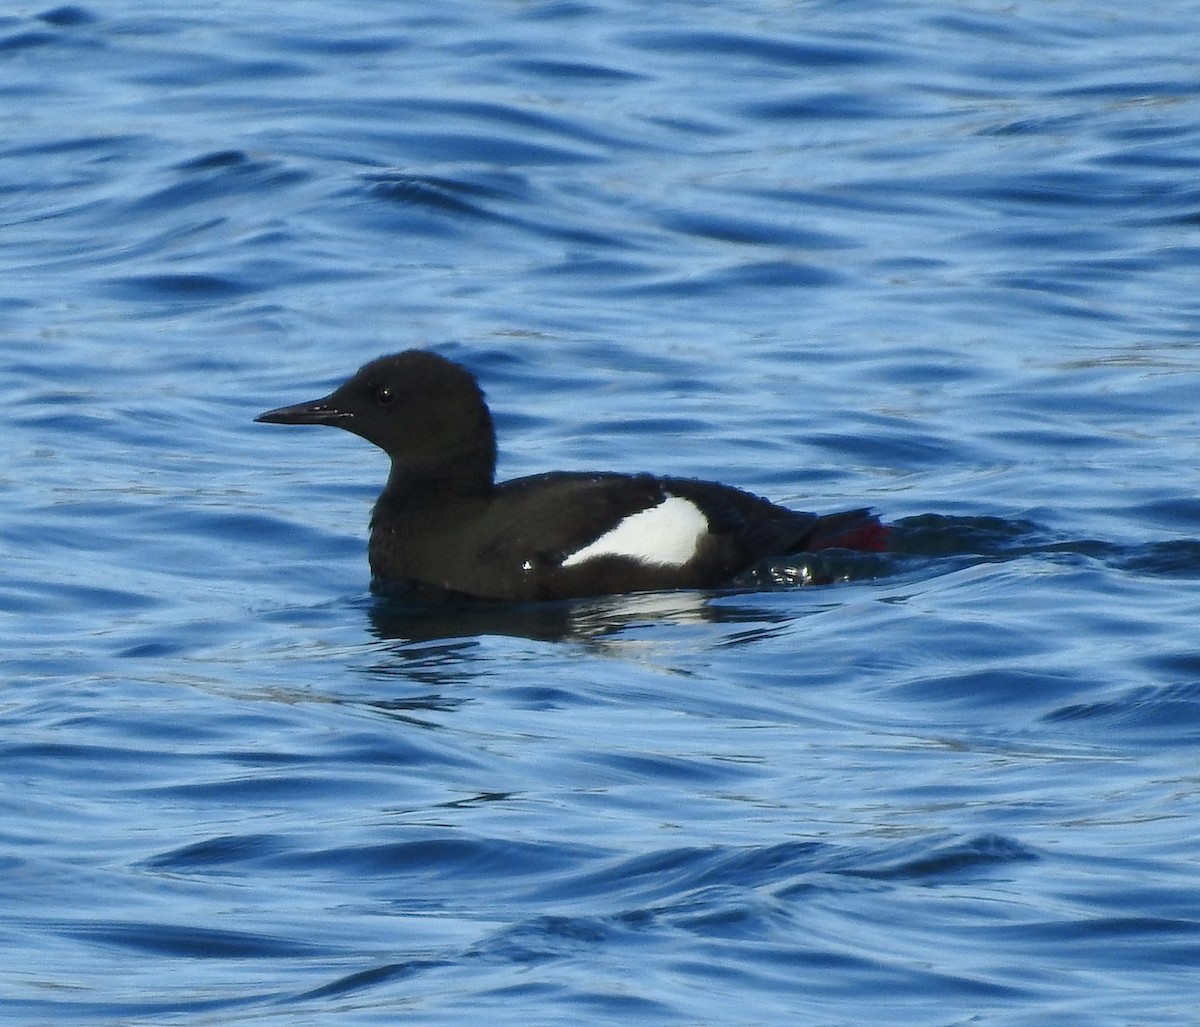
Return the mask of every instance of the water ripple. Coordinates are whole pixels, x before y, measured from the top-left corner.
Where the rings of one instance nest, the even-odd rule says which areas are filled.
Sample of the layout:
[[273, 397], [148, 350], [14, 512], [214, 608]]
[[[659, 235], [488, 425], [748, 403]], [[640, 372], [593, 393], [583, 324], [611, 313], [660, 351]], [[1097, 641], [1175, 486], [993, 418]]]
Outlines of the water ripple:
[[[1198, 151], [1192, 12], [1055, 6], [884, 5], [706, 6], [614, 4], [216, 5], [164, 12], [117, 0], [0, 14], [5, 131], [0, 147], [0, 373], [9, 418], [0, 462], [4, 687], [0, 763], [5, 1014], [24, 1023], [207, 1022], [444, 1022], [855, 1023], [996, 1022], [1190, 1023], [1200, 910], [1194, 885], [1200, 508], [1195, 497]], [[387, 462], [344, 432], [268, 432], [251, 420], [260, 409], [325, 391], [370, 357], [414, 345], [434, 347], [477, 370], [497, 414], [504, 476], [597, 466], [724, 480], [807, 510], [873, 506], [893, 527], [891, 550], [770, 561], [727, 591], [615, 597], [535, 607], [433, 604], [369, 593], [365, 526]]]

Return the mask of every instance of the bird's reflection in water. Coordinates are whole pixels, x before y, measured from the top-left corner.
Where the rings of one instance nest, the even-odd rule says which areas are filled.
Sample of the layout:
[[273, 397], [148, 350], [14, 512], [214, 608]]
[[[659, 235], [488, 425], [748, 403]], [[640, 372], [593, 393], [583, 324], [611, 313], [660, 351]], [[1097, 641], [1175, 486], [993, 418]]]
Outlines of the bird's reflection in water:
[[[390, 680], [389, 692], [401, 683], [407, 695], [376, 696], [365, 704], [394, 718], [425, 727], [434, 726], [437, 716], [474, 701], [480, 684], [503, 688], [512, 701], [537, 708], [571, 705], [580, 701], [554, 673], [546, 673], [558, 657], [542, 645], [564, 642], [606, 659], [676, 665], [668, 655], [697, 645], [695, 633], [670, 628], [733, 621], [754, 621], [754, 632], [768, 628], [765, 622], [790, 619], [764, 608], [743, 609], [715, 601], [712, 593], [680, 591], [604, 597], [597, 599], [518, 604], [471, 601], [434, 601], [410, 597], [376, 596], [367, 611], [374, 634], [387, 643], [365, 670], [371, 678]], [[542, 671], [530, 679], [513, 671], [516, 665], [531, 658], [527, 648], [518, 639], [538, 646], [534, 664]], [[560, 655], [577, 667], [568, 649]]]
[[730, 610], [710, 605], [711, 593], [680, 591], [602, 597], [594, 599], [512, 604], [467, 600], [438, 600], [390, 595], [378, 595], [369, 610], [373, 631], [378, 637], [411, 643], [466, 640], [488, 635], [517, 637], [546, 642], [594, 642], [636, 626], [671, 623], [707, 623], [729, 618]]

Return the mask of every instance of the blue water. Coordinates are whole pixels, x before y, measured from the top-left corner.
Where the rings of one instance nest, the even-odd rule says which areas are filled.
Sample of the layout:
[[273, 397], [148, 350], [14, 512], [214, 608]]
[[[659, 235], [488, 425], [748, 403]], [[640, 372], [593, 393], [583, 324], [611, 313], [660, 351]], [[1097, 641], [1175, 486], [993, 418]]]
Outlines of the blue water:
[[[1200, 959], [1200, 95], [1196, 4], [759, 2], [139, 3], [9, 7], [0, 20], [0, 376], [3, 398], [0, 750], [0, 1001], [5, 1024], [1092, 1024], [1195, 1023]], [[644, 470], [722, 479], [811, 511], [870, 504], [896, 525], [894, 552], [785, 567], [736, 594], [637, 596], [538, 608], [451, 610], [375, 602], [368, 589], [365, 520], [386, 468], [382, 455], [349, 434], [252, 424], [262, 409], [319, 395], [368, 358], [408, 346], [433, 346], [477, 371], [497, 412], [505, 477], [555, 468]]]

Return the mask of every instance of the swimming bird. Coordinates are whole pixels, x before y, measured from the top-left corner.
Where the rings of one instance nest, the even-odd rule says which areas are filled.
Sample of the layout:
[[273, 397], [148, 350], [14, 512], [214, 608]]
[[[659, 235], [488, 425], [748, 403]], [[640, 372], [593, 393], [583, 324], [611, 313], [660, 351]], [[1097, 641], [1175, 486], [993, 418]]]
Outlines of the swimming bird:
[[476, 379], [465, 367], [430, 351], [411, 350], [372, 360], [327, 397], [267, 411], [255, 419], [265, 423], [334, 425], [360, 436], [385, 451], [392, 461], [389, 478], [372, 511], [368, 552], [374, 586], [380, 591], [507, 601], [532, 601], [662, 590], [719, 588], [762, 560], [830, 548], [883, 551], [889, 530], [866, 508], [825, 515], [793, 511], [735, 487], [701, 480], [636, 473], [556, 471], [495, 483], [496, 436], [490, 411]]

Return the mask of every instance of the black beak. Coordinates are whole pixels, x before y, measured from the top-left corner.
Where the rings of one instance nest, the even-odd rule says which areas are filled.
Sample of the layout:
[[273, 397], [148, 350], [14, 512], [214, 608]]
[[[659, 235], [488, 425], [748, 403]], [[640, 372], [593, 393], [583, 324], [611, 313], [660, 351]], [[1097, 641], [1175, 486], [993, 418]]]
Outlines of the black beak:
[[255, 418], [255, 422], [282, 424], [325, 424], [342, 426], [353, 417], [353, 412], [337, 408], [333, 395], [319, 400], [273, 409], [263, 413]]

